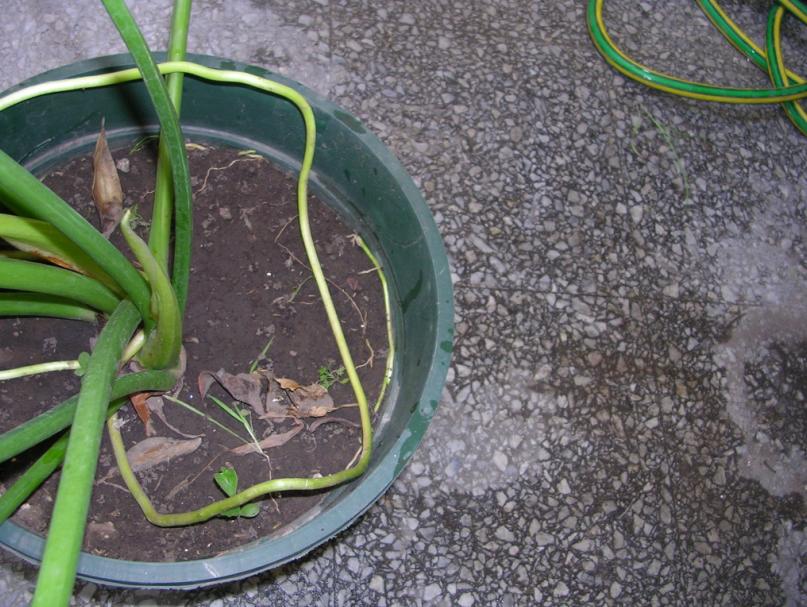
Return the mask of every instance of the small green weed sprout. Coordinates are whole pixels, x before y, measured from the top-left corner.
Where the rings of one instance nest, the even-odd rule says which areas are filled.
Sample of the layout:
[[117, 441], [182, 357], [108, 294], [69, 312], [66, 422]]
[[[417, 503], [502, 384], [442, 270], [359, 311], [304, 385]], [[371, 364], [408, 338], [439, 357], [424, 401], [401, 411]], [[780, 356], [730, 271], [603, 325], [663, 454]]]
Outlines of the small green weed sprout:
[[[214, 476], [214, 481], [227, 497], [233, 497], [238, 491], [238, 477], [236, 471], [230, 467], [222, 467]], [[248, 503], [239, 507], [235, 507], [222, 512], [219, 516], [230, 518], [236, 518], [240, 517], [247, 518], [254, 518], [260, 511], [260, 504]]]
[[349, 382], [349, 380], [344, 366], [332, 369], [327, 366], [321, 366], [318, 370], [318, 383], [327, 390], [336, 383], [345, 384]]

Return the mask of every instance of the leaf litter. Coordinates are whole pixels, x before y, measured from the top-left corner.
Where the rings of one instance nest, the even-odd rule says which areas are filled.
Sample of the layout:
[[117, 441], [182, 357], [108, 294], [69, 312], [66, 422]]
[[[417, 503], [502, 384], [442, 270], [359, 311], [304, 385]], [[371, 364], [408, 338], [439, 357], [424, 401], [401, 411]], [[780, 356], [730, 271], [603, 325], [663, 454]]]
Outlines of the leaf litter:
[[120, 180], [114, 160], [107, 144], [104, 118], [102, 118], [100, 132], [93, 155], [93, 176], [92, 195], [100, 217], [103, 236], [108, 238], [122, 219], [123, 211], [123, 193]]
[[[279, 447], [287, 443], [304, 429], [312, 433], [322, 425], [331, 421], [335, 423], [344, 423], [340, 418], [330, 418], [326, 417], [338, 408], [328, 390], [318, 383], [303, 385], [291, 378], [275, 377], [269, 370], [261, 369], [248, 373], [231, 374], [222, 369], [216, 372], [204, 371], [199, 374], [197, 383], [200, 395], [204, 398], [216, 383], [235, 400], [250, 406], [260, 419], [272, 421], [292, 420], [294, 425], [289, 429], [279, 432], [272, 431], [256, 444], [252, 442], [241, 445], [230, 450], [233, 454], [242, 455], [258, 452], [258, 447], [263, 450]], [[306, 426], [303, 418], [318, 418], [318, 421]]]
[[[194, 452], [201, 444], [203, 438], [199, 437], [192, 439], [182, 440], [159, 436], [153, 436], [140, 441], [127, 450], [127, 458], [131, 467], [134, 472], [142, 472], [158, 465]], [[104, 482], [119, 472], [118, 467], [113, 467], [100, 482]]]

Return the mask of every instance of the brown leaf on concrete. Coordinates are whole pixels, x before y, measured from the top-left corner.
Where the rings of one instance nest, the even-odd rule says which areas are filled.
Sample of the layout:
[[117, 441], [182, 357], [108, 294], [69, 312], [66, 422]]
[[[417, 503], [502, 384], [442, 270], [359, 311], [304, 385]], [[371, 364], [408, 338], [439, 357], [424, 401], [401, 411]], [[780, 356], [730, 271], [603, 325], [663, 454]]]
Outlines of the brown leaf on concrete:
[[102, 233], [108, 238], [112, 231], [116, 228], [122, 217], [123, 211], [123, 193], [115, 163], [107, 144], [104, 125], [104, 119], [102, 119], [101, 128], [93, 156], [93, 176], [92, 195], [101, 221]]
[[[281, 446], [285, 444], [300, 432], [305, 426], [301, 423], [298, 424], [286, 432], [277, 434], [271, 434], [258, 443], [263, 450]], [[258, 452], [254, 443], [248, 443], [232, 449], [231, 452], [237, 455], [243, 455]]]

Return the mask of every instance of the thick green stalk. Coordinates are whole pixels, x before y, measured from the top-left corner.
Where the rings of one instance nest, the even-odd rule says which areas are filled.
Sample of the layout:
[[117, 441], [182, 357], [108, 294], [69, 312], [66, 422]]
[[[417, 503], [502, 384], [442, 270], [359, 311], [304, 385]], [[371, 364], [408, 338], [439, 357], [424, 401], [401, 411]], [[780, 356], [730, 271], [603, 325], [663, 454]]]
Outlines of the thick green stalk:
[[0, 257], [0, 289], [19, 290], [58, 296], [69, 294], [71, 299], [108, 314], [115, 309], [119, 301], [116, 295], [95, 280], [72, 271], [40, 263]]
[[[65, 432], [27, 469], [25, 473], [16, 480], [7, 491], [0, 496], [0, 523], [2, 523], [15, 512], [18, 507], [62, 464], [69, 438], [69, 433]], [[127, 398], [114, 399], [107, 410], [107, 417], [111, 416], [127, 402]]]
[[79, 247], [103, 269], [120, 287], [141, 313], [147, 328], [151, 326], [149, 315], [149, 290], [144, 280], [124, 255], [78, 213], [48, 188], [5, 153], [0, 150], [0, 198], [5, 206], [20, 215], [39, 219], [51, 224], [65, 236]]
[[[149, 235], [149, 246], [163, 270], [168, 271], [168, 255], [170, 239], [171, 217], [173, 205], [171, 169], [170, 159], [167, 148], [161, 137], [158, 159], [151, 227]], [[181, 61], [185, 59], [190, 18], [191, 0], [176, 0], [172, 20], [168, 52], [168, 61]], [[184, 75], [180, 72], [166, 76], [166, 86], [169, 97], [178, 115], [180, 113]]]
[[192, 223], [191, 218], [191, 191], [188, 164], [183, 138], [177, 114], [168, 96], [165, 85], [141, 32], [123, 0], [101, 0], [133, 58], [141, 74], [161, 126], [161, 135], [169, 155], [174, 189], [175, 224], [174, 235], [174, 254], [172, 279], [180, 311], [184, 312], [186, 302], [190, 270], [191, 240]]
[[72, 591], [93, 485], [105, 416], [111, 395], [111, 387], [124, 347], [140, 321], [137, 309], [127, 300], [123, 300], [119, 305], [100, 334], [81, 385], [59, 485], [33, 600], [32, 607], [56, 607], [68, 605]]
[[0, 317], [9, 316], [32, 316], [51, 317], [92, 322], [96, 321], [96, 312], [90, 308], [80, 305], [61, 297], [29, 292], [2, 292], [0, 296]]
[[[0, 464], [47, 439], [70, 426], [75, 414], [78, 396], [74, 395], [51, 409], [8, 431], [0, 436]], [[170, 390], [176, 382], [176, 376], [166, 371], [143, 371], [116, 378], [112, 385], [110, 400], [114, 401], [138, 392]]]
[[152, 292], [152, 314], [156, 322], [155, 327], [147, 336], [139, 357], [144, 366], [151, 369], [165, 369], [175, 367], [178, 361], [182, 343], [182, 317], [172, 285], [163, 268], [153, 255], [147, 244], [136, 234], [130, 226], [131, 210], [126, 210], [120, 225], [125, 239], [147, 276]]
[[65, 433], [44, 452], [0, 497], [0, 523], [5, 522], [30, 495], [61, 465], [68, 441], [68, 433]]
[[13, 246], [23, 251], [32, 253], [37, 257], [51, 262], [57, 265], [83, 273], [97, 280], [119, 295], [123, 295], [118, 286], [83, 250], [67, 238], [50, 224], [40, 220], [8, 214], [0, 214], [0, 238], [5, 239]]

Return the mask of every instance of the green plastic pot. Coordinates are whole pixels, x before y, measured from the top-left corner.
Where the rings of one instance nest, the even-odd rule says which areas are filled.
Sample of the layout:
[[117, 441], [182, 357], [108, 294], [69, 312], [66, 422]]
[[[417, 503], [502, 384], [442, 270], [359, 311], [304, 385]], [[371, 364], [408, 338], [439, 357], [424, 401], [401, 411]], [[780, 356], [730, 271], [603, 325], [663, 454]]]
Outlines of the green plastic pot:
[[[429, 210], [417, 188], [393, 154], [352, 115], [300, 85], [262, 69], [212, 57], [194, 56], [189, 59], [216, 68], [240, 70], [278, 80], [304, 93], [315, 111], [317, 127], [317, 147], [310, 189], [330, 204], [368, 243], [382, 263], [390, 285], [396, 340], [396, 369], [375, 435], [373, 455], [367, 473], [355, 481], [330, 491], [314, 512], [279, 532], [218, 556], [195, 561], [150, 563], [118, 560], [81, 553], [78, 576], [100, 584], [146, 588], [191, 588], [240, 579], [300, 557], [350, 525], [385, 492], [413, 454], [435, 412], [444, 382], [453, 342], [452, 288], [445, 250]], [[157, 119], [149, 108], [143, 84], [136, 82], [105, 88], [57, 94], [34, 99], [0, 113], [0, 147], [31, 170], [39, 173], [76, 155], [92, 150], [102, 114], [110, 141], [133, 140], [156, 131]], [[279, 98], [240, 86], [211, 83], [186, 76], [181, 122], [186, 137], [254, 149], [285, 168], [298, 169], [304, 142], [303, 123], [293, 105]], [[23, 85], [132, 67], [129, 55], [115, 55], [76, 63], [35, 77]], [[37, 563], [44, 547], [43, 539], [9, 521], [0, 526], [0, 544], [25, 559]]]

